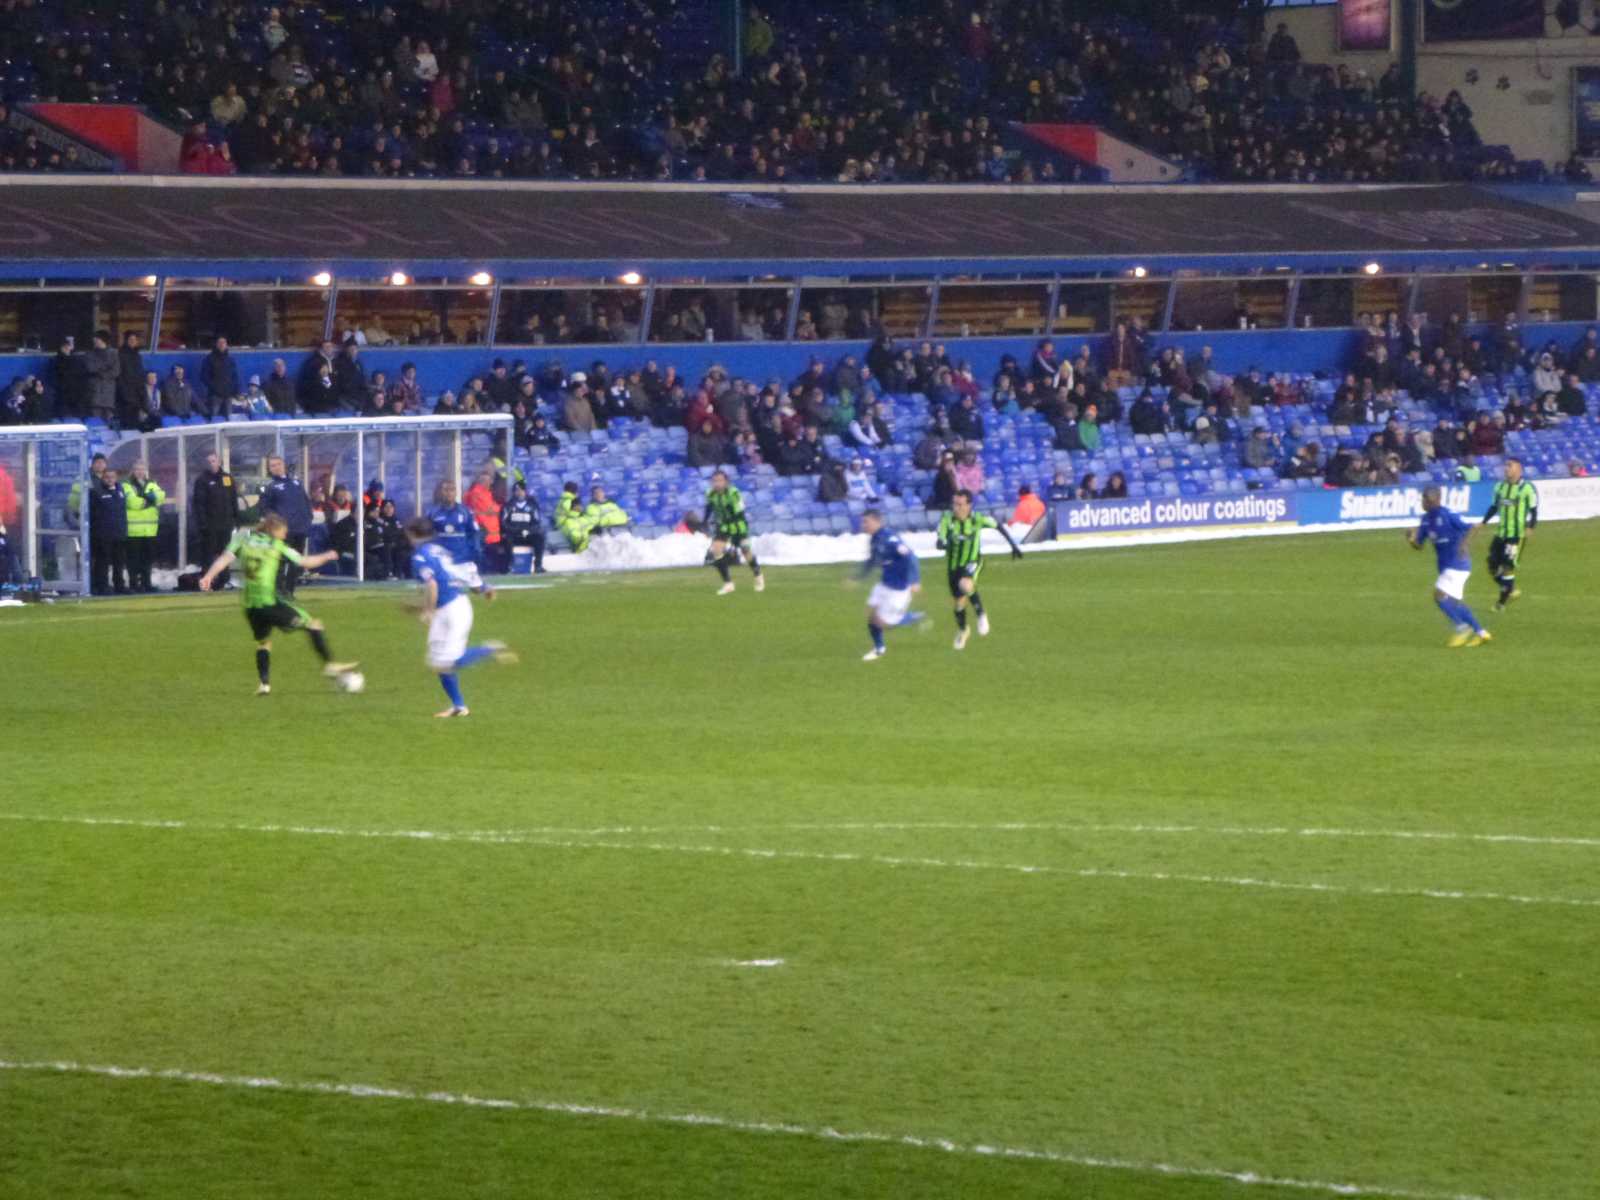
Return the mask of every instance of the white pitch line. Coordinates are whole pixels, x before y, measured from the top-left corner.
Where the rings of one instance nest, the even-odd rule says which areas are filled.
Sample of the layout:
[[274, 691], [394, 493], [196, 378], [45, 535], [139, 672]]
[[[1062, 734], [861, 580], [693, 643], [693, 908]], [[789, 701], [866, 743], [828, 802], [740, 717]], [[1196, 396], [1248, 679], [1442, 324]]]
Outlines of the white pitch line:
[[600, 837], [695, 833], [740, 835], [758, 832], [1041, 832], [1242, 838], [1360, 839], [1480, 844], [1600, 848], [1600, 836], [1524, 834], [1437, 830], [1372, 829], [1341, 827], [1249, 826], [1213, 826], [1194, 824], [1033, 822], [966, 822], [944, 821], [904, 822], [807, 822], [680, 825], [539, 826], [486, 830], [446, 831], [412, 830], [355, 830], [291, 825], [235, 826], [127, 818], [40, 814], [0, 813], [0, 820], [93, 825], [336, 834], [355, 837], [388, 837], [424, 840], [491, 840], [538, 836]]
[[0, 1071], [96, 1076], [124, 1080], [147, 1080], [199, 1084], [224, 1088], [361, 1099], [414, 1102], [466, 1108], [540, 1113], [720, 1130], [742, 1134], [779, 1135], [819, 1141], [879, 1145], [970, 1156], [1027, 1161], [1096, 1170], [1235, 1183], [1349, 1197], [1386, 1197], [1392, 1200], [1488, 1200], [1482, 1195], [1275, 1176], [1254, 1171], [1143, 1161], [1038, 1148], [958, 1140], [949, 1138], [738, 1118], [697, 1112], [660, 1112], [630, 1107], [539, 1099], [508, 1099], [445, 1091], [426, 1091], [378, 1085], [284, 1080], [268, 1076], [235, 1075], [168, 1068], [129, 1067], [61, 1061], [17, 1061], [0, 1059]]
[[[1020, 822], [975, 823], [957, 822], [821, 822], [817, 823], [791, 823], [743, 827], [747, 829], [810, 831], [908, 831], [1119, 833], [1138, 835], [1197, 835], [1221, 837], [1277, 837], [1319, 839], [1380, 839], [1582, 847], [1600, 847], [1600, 837], [1487, 833], [1456, 831], [1273, 826], [1211, 826], [1191, 824], [1137, 824]], [[739, 827], [707, 826], [704, 831], [736, 832]]]
[[512, 832], [352, 829], [325, 826], [218, 824], [194, 823], [186, 821], [0, 814], [0, 819], [91, 826], [199, 832], [526, 846], [557, 849], [630, 851], [778, 860], [854, 863], [883, 866], [1011, 873], [1084, 879], [1153, 882], [1334, 895], [1508, 903], [1533, 906], [1600, 908], [1600, 898], [1563, 897], [1433, 888], [1286, 881], [1249, 876], [1091, 868], [847, 852], [629, 841], [623, 842], [548, 836]]

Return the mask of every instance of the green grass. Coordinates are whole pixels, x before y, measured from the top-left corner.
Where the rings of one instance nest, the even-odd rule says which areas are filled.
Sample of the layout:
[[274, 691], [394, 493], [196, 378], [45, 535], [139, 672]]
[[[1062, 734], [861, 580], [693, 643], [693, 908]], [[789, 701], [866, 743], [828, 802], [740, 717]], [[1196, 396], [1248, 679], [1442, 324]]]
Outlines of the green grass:
[[[0, 1056], [385, 1086], [995, 1144], [1061, 1154], [1505, 1200], [1592, 1200], [1597, 1175], [1600, 907], [1419, 894], [1600, 900], [1600, 844], [1272, 834], [1306, 828], [1597, 838], [1594, 579], [1600, 526], [1542, 528], [1525, 563], [1526, 599], [1497, 615], [1480, 568], [1469, 596], [1497, 634], [1491, 647], [1451, 652], [1429, 596], [1432, 564], [1389, 532], [1040, 555], [985, 571], [994, 635], [953, 653], [940, 573], [928, 573], [935, 632], [893, 631], [887, 660], [863, 665], [862, 593], [841, 590], [842, 568], [774, 570], [768, 592], [716, 599], [709, 571], [561, 580], [478, 607], [477, 634], [511, 641], [523, 665], [466, 672], [469, 721], [432, 721], [443, 697], [421, 663], [422, 632], [388, 593], [303, 593], [369, 682], [360, 698], [332, 694], [300, 639], [279, 637], [272, 698], [256, 700], [248, 634], [234, 596], [73, 605], [0, 614], [0, 653], [10, 710], [0, 802], [0, 819]], [[1306, 1191], [1121, 1169], [627, 1119], [0, 1070], [0, 1195], [7, 1197], [1085, 1197], [1124, 1200], [1287, 1200]], [[425, 840], [266, 830], [270, 825], [358, 831], [498, 831], [500, 840]], [[183, 827], [79, 824], [81, 817], [184, 822]], [[728, 965], [772, 956], [776, 970]]]

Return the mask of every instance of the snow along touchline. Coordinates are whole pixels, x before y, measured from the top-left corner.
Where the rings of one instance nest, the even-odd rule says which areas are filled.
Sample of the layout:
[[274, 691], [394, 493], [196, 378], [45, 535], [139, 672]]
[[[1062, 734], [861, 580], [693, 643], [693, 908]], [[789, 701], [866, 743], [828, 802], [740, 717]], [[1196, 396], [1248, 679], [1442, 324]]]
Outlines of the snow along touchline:
[[62, 1061], [25, 1061], [0, 1059], [0, 1071], [86, 1075], [117, 1079], [166, 1081], [239, 1089], [349, 1098], [414, 1102], [467, 1108], [539, 1113], [720, 1130], [745, 1134], [776, 1135], [853, 1144], [869, 1144], [972, 1156], [1036, 1162], [1087, 1169], [1156, 1175], [1183, 1179], [1212, 1180], [1349, 1197], [1386, 1197], [1392, 1200], [1488, 1200], [1477, 1194], [1416, 1190], [1375, 1185], [1277, 1177], [1252, 1171], [1140, 1161], [1052, 1150], [933, 1137], [738, 1118], [694, 1112], [662, 1112], [619, 1106], [534, 1099], [492, 1098], [469, 1093], [430, 1091], [356, 1083], [329, 1083], [173, 1069], [104, 1065]]
[[[1370, 885], [1283, 881], [1258, 877], [1059, 866], [860, 853], [650, 842], [600, 840], [545, 836], [531, 831], [457, 831], [353, 829], [327, 826], [215, 824], [168, 820], [0, 814], [0, 819], [104, 827], [202, 832], [524, 846], [577, 850], [635, 851], [774, 860], [856, 863], [881, 866], [996, 872], [1069, 878], [1157, 882], [1334, 895], [1486, 902], [1580, 908], [1600, 908], [1600, 898], [1560, 897], [1434, 888], [1405, 888]], [[621, 836], [621, 831], [606, 830], [606, 835]]]

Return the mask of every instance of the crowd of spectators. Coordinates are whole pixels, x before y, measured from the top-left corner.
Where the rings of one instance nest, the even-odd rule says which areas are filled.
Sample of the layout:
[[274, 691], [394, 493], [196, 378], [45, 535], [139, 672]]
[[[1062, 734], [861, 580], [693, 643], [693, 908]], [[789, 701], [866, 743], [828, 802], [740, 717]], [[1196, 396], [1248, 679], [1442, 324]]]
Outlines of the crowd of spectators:
[[[1005, 354], [992, 378], [979, 379], [972, 364], [930, 340], [903, 345], [882, 334], [860, 354], [849, 350], [831, 365], [816, 357], [794, 378], [743, 379], [714, 364], [696, 381], [654, 360], [619, 368], [598, 357], [583, 371], [499, 356], [452, 388], [427, 397], [411, 361], [394, 373], [367, 369], [358, 340], [324, 341], [295, 365], [276, 358], [268, 375], [243, 379], [225, 339], [218, 339], [191, 381], [183, 364], [173, 364], [164, 378], [145, 367], [138, 335], [129, 333], [114, 350], [108, 331], [98, 331], [85, 353], [66, 338], [52, 363], [53, 378], [18, 376], [0, 396], [0, 422], [35, 423], [60, 417], [98, 418], [113, 428], [151, 430], [170, 418], [279, 414], [385, 416], [511, 413], [518, 450], [550, 454], [621, 419], [687, 429], [686, 462], [692, 466], [771, 464], [781, 475], [816, 476], [822, 499], [875, 499], [872, 453], [894, 442], [907, 443], [914, 467], [934, 472], [930, 505], [942, 507], [957, 488], [983, 492], [982, 448], [992, 419], [1033, 411], [1050, 423], [1056, 449], [1094, 453], [1101, 447], [1104, 426], [1125, 423], [1133, 435], [1181, 434], [1198, 446], [1235, 441], [1242, 466], [1344, 486], [1391, 483], [1434, 462], [1500, 454], [1507, 432], [1552, 426], [1587, 412], [1586, 386], [1600, 383], [1600, 332], [1591, 327], [1575, 344], [1525, 347], [1517, 319], [1509, 314], [1490, 335], [1469, 330], [1458, 313], [1435, 325], [1419, 313], [1404, 321], [1392, 313], [1361, 315], [1359, 357], [1333, 390], [1324, 415], [1333, 426], [1376, 427], [1364, 448], [1323, 446], [1292, 427], [1282, 440], [1255, 425], [1252, 410], [1310, 403], [1306, 381], [1288, 373], [1221, 370], [1207, 346], [1191, 357], [1179, 346], [1154, 347], [1137, 320], [1121, 320], [1097, 347], [1084, 342], [1069, 354], [1043, 338], [1025, 363]], [[883, 394], [926, 396], [927, 424], [919, 430], [895, 430]], [[1408, 428], [1403, 417], [1431, 413], [1433, 428]], [[846, 456], [829, 455], [828, 435], [835, 435]], [[1079, 482], [1073, 493], [1102, 492], [1098, 483]]]
[[1305, 63], [1287, 30], [1253, 41], [1206, 14], [1164, 12], [1153, 30], [1119, 15], [1091, 19], [1063, 0], [941, 0], [915, 5], [838, 0], [747, 9], [742, 72], [691, 28], [690, 7], [671, 0], [440, 0], [347, 6], [290, 0], [192, 5], [185, 0], [80, 0], [68, 22], [41, 0], [0, 0], [0, 57], [27, 68], [35, 97], [68, 101], [140, 101], [184, 130], [181, 169], [191, 173], [610, 179], [1046, 182], [1100, 177], [1088, 164], [1008, 143], [1007, 122], [1097, 121], [1208, 178], [1240, 181], [1496, 178], [1516, 169], [1507, 156], [1484, 153], [1461, 95], [1412, 97], [1396, 65], [1378, 75]]

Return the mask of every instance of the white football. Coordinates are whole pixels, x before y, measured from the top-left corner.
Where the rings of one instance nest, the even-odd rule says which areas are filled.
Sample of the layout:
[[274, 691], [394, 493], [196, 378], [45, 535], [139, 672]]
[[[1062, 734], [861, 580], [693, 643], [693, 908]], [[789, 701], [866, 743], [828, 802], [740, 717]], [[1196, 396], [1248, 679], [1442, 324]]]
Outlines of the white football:
[[352, 694], [360, 693], [365, 687], [365, 677], [361, 672], [351, 671], [338, 676], [338, 686], [344, 692]]

